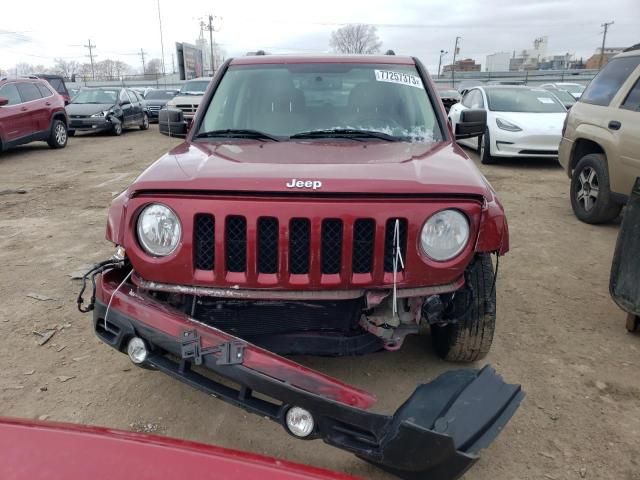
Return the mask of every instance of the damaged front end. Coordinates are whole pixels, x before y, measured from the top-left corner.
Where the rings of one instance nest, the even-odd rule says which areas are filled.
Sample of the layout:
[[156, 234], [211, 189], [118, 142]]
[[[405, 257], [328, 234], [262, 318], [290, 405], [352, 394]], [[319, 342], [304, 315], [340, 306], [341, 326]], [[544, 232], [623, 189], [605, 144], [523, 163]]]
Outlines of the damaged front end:
[[469, 369], [446, 372], [429, 383], [420, 385], [392, 416], [367, 411], [376, 402], [373, 395], [291, 361], [227, 332], [195, 320], [188, 314], [160, 301], [130, 280], [133, 271], [122, 267], [123, 259], [115, 258], [95, 270], [95, 301], [86, 310], [93, 310], [94, 329], [99, 338], [121, 352], [128, 352], [134, 362], [157, 369], [196, 388], [234, 405], [280, 423], [290, 435], [304, 439], [321, 439], [404, 479], [457, 479], [477, 460], [478, 452], [493, 441], [517, 409], [524, 395], [519, 385], [507, 384], [489, 365], [480, 370]]

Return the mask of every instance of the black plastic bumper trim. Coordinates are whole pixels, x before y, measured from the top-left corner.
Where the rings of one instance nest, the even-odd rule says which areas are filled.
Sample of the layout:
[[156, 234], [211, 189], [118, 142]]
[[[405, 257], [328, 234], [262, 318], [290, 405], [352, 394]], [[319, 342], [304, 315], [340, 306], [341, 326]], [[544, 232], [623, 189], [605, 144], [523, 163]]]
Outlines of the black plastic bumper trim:
[[[411, 396], [392, 416], [374, 413], [342, 404], [290, 385], [239, 364], [231, 365], [219, 365], [215, 355], [204, 355], [202, 367], [235, 383], [238, 388], [233, 388], [191, 368], [191, 362], [181, 358], [181, 341], [149, 327], [114, 310], [110, 310], [106, 329], [104, 323], [105, 305], [97, 301], [94, 313], [94, 324], [98, 336], [109, 345], [123, 351], [129, 338], [134, 335], [146, 339], [152, 351], [148, 359], [149, 365], [189, 385], [246, 410], [269, 418], [281, 424], [289, 406], [299, 406], [311, 412], [318, 428], [311, 438], [321, 438], [327, 443], [350, 452], [404, 479], [413, 480], [421, 479], [442, 480], [458, 479], [476, 460], [478, 450], [487, 446], [499, 433], [518, 407], [524, 395], [519, 386], [506, 384], [492, 368], [486, 367], [481, 370], [461, 370], [446, 372], [427, 384], [419, 385]], [[259, 392], [274, 400], [255, 397], [252, 392]]]

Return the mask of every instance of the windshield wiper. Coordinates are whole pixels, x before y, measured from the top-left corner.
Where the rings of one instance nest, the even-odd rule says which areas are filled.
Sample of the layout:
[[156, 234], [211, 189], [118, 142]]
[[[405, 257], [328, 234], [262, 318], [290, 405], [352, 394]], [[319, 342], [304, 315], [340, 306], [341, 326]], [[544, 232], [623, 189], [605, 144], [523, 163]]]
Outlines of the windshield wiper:
[[348, 138], [360, 141], [365, 138], [374, 138], [389, 141], [400, 141], [400, 138], [392, 135], [377, 131], [371, 130], [366, 130], [343, 128], [332, 129], [316, 130], [301, 132], [290, 136], [290, 139], [319, 138]]
[[245, 129], [221, 129], [198, 133], [195, 138], [212, 138], [216, 137], [239, 138], [245, 138], [265, 140], [271, 140], [277, 142], [281, 141], [279, 138], [257, 130]]

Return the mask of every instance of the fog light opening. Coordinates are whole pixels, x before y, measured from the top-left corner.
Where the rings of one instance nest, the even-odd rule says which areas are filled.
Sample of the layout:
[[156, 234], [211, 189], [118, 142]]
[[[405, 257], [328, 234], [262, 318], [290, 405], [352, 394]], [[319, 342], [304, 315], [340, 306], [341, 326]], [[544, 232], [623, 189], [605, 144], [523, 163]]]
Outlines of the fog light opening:
[[294, 406], [287, 411], [285, 421], [286, 427], [290, 433], [296, 437], [301, 438], [307, 437], [314, 431], [315, 425], [314, 419], [311, 413], [303, 408]]
[[130, 359], [133, 363], [138, 365], [143, 364], [146, 360], [148, 356], [148, 351], [145, 341], [138, 337], [133, 337], [129, 342], [127, 348], [127, 353]]

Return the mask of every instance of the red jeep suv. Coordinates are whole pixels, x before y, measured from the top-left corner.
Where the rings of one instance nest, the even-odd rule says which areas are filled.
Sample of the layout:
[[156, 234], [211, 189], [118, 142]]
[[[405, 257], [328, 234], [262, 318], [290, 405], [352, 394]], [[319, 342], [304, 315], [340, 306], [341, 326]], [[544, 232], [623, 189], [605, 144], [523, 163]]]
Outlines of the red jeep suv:
[[279, 356], [293, 354], [346, 356], [400, 348], [406, 336], [429, 331], [437, 354], [450, 361], [471, 362], [486, 356], [491, 345], [496, 321], [495, 269], [493, 259], [509, 251], [508, 231], [504, 211], [491, 186], [454, 140], [482, 135], [486, 127], [486, 111], [468, 109], [453, 133], [442, 104], [425, 68], [415, 58], [390, 56], [320, 56], [298, 57], [266, 55], [231, 59], [220, 68], [201, 101], [186, 140], [149, 167], [110, 206], [106, 237], [117, 247], [114, 257], [97, 265], [84, 276], [95, 288], [88, 308], [77, 298], [81, 311], [93, 310], [94, 329], [101, 340], [127, 354], [136, 365], [153, 367], [221, 399], [278, 422], [295, 438], [321, 438], [405, 478], [458, 478], [475, 460], [477, 451], [490, 443], [517, 408], [523, 395], [518, 386], [505, 384], [493, 369], [451, 371], [417, 389], [392, 417], [365, 411], [376, 399], [370, 394]]
[[0, 79], [0, 151], [19, 145], [35, 141], [45, 141], [53, 148], [64, 148], [67, 143], [67, 131], [68, 123], [64, 99], [45, 81], [34, 77], [9, 80], [5, 78]]

